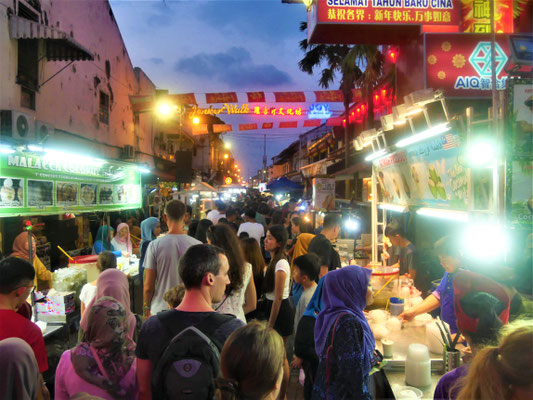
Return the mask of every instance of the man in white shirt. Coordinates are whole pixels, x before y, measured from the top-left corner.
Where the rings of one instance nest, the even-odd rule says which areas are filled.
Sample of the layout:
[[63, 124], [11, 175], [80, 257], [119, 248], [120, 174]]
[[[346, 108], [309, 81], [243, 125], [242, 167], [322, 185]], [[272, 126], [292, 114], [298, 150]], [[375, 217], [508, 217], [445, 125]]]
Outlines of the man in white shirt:
[[216, 201], [215, 204], [217, 208], [217, 210], [213, 210], [208, 213], [206, 217], [206, 218], [210, 220], [214, 223], [212, 224], [217, 224], [219, 220], [219, 219], [227, 217], [226, 216], [226, 212], [227, 206], [224, 202], [220, 201]]
[[245, 221], [247, 222], [241, 224], [238, 231], [237, 235], [240, 235], [241, 232], [245, 232], [248, 233], [249, 237], [255, 238], [260, 244], [261, 238], [265, 236], [264, 228], [262, 224], [256, 222], [255, 217], [256, 211], [252, 208], [247, 208], [245, 211]]
[[144, 293], [143, 312], [146, 318], [169, 308], [163, 296], [167, 291], [175, 286], [179, 285], [181, 281], [178, 270], [178, 264], [181, 257], [190, 246], [202, 243], [184, 232], [184, 219], [186, 212], [186, 208], [185, 204], [178, 200], [171, 200], [165, 205], [164, 217], [169, 229], [166, 235], [151, 242], [148, 247], [143, 266], [145, 270], [144, 275]]

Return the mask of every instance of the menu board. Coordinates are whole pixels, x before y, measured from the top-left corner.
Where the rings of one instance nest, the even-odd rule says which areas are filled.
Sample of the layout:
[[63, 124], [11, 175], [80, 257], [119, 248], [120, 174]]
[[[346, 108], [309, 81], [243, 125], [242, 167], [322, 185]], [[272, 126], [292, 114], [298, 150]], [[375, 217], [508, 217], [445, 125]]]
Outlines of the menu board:
[[5, 216], [49, 214], [72, 212], [110, 211], [135, 208], [141, 208], [141, 197], [140, 174], [135, 165], [111, 161], [91, 165], [81, 164], [77, 165], [72, 159], [65, 161], [45, 155], [28, 152], [16, 152], [12, 154], [0, 154], [0, 217]]
[[381, 189], [384, 202], [402, 205], [410, 205], [459, 210], [465, 210], [467, 206], [467, 183], [466, 168], [462, 153], [461, 141], [457, 133], [449, 132], [415, 144], [394, 153], [374, 161], [378, 181]]

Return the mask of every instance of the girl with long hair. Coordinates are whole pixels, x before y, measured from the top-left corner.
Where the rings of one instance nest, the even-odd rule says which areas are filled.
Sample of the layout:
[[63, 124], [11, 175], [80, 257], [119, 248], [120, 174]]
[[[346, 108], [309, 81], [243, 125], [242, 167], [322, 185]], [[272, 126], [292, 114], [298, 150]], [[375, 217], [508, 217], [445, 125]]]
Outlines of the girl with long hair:
[[221, 354], [220, 371], [221, 375], [217, 380], [217, 400], [266, 399], [276, 399], [280, 391], [285, 354], [283, 341], [276, 331], [257, 321], [252, 321], [251, 323], [234, 331], [226, 341]]
[[203, 219], [201, 220], [200, 220], [196, 229], [195, 238], [205, 244], [207, 243], [207, 231], [209, 227], [213, 225], [212, 221], [208, 219]]
[[[262, 287], [266, 268], [266, 264], [259, 244], [255, 238], [241, 238], [241, 247], [243, 250], [244, 257], [247, 262], [251, 264], [252, 268], [252, 274], [256, 291], [256, 295], [257, 299], [260, 299], [262, 295]], [[255, 310], [245, 315], [248, 321], [257, 316]]]
[[243, 252], [238, 239], [234, 231], [229, 225], [223, 223], [219, 223], [210, 227], [207, 232], [207, 242], [223, 249], [228, 260], [229, 264], [229, 274], [230, 284], [226, 286], [225, 294], [221, 302], [213, 304], [213, 307], [217, 312], [234, 315], [246, 324], [245, 314], [246, 314], [256, 309], [257, 299], [254, 281], [252, 278], [252, 265], [245, 260]]

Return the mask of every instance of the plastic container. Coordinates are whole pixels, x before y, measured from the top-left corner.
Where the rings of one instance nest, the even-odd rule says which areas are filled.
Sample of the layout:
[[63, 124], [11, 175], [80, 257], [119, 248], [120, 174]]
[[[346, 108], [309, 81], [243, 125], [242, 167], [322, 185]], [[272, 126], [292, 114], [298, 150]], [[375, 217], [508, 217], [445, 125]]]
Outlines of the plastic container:
[[397, 316], [401, 314], [404, 310], [404, 300], [401, 298], [395, 297], [391, 297], [389, 300], [389, 307], [390, 315], [393, 316]]
[[431, 385], [431, 365], [428, 347], [426, 345], [414, 343], [409, 345], [405, 364], [405, 380], [408, 385], [418, 387], [426, 387]]
[[401, 386], [394, 389], [394, 393], [397, 400], [410, 400], [410, 399], [414, 400], [421, 399], [423, 395], [422, 391], [414, 387], [408, 386]]
[[82, 267], [86, 269], [87, 275], [87, 282], [91, 282], [97, 279], [99, 275], [99, 272], [97, 268], [97, 264], [98, 256], [96, 255], [88, 255], [84, 256], [77, 256], [72, 258], [74, 259], [69, 262], [69, 267], [77, 266], [75, 267]]
[[390, 297], [398, 297], [399, 293], [399, 268], [378, 266], [380, 267], [373, 267], [372, 270], [371, 283], [374, 294], [375, 294], [392, 278], [391, 282], [377, 294], [372, 305], [373, 308], [385, 308]]

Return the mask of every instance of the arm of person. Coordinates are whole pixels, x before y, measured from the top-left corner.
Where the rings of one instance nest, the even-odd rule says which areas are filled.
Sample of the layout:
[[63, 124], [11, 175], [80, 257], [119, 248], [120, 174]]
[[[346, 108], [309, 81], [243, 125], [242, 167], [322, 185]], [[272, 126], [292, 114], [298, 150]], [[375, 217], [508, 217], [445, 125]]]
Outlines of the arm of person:
[[416, 316], [425, 313], [427, 313], [434, 310], [440, 306], [440, 300], [433, 294], [429, 295], [429, 296], [416, 306], [401, 313], [400, 316], [403, 321], [410, 321]]
[[83, 315], [86, 307], [84, 302], [82, 301], [80, 301], [80, 319]]
[[38, 257], [35, 257], [33, 263], [36, 274], [37, 279], [41, 281], [46, 281], [51, 283], [51, 277], [52, 279], [51, 273], [40, 260]]
[[327, 265], [323, 265], [320, 267], [320, 271], [319, 278], [320, 278], [324, 277], [328, 272], [329, 271], [329, 267]]
[[155, 290], [155, 285], [157, 274], [155, 270], [151, 269], [145, 269], [144, 272], [143, 295], [143, 313], [145, 318], [151, 317], [150, 311], [151, 303]]
[[151, 385], [151, 377], [153, 368], [152, 361], [148, 360], [137, 358], [137, 372], [136, 370], [138, 384], [139, 396], [139, 400], [152, 400]]
[[277, 319], [283, 298], [284, 287], [287, 274], [284, 270], [279, 270], [275, 272], [274, 300], [272, 307], [268, 324], [269, 327], [272, 328], [274, 327]]
[[257, 307], [257, 295], [255, 285], [253, 278], [254, 277], [250, 277], [248, 285], [245, 292], [245, 302], [243, 308], [243, 310], [244, 314], [248, 314], [250, 312], [254, 311]]
[[65, 371], [68, 367], [72, 367], [72, 365], [68, 366], [68, 361], [66, 361], [66, 357], [70, 357], [70, 352], [66, 352], [66, 354], [61, 356], [60, 360], [55, 373], [54, 394], [56, 400], [66, 400], [71, 399], [67, 389], [65, 379]]
[[48, 389], [46, 385], [43, 377], [41, 373], [40, 376], [40, 386], [41, 398], [44, 400], [50, 400], [50, 394]]

